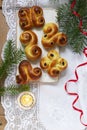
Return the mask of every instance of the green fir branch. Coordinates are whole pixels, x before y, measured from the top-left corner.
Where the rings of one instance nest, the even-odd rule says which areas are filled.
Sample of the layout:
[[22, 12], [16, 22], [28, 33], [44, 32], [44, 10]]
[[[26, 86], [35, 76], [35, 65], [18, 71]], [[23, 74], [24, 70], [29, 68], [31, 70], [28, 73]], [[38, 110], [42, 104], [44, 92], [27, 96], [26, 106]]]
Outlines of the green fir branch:
[[16, 65], [22, 60], [24, 56], [24, 52], [22, 50], [18, 50], [16, 46], [12, 40], [8, 40], [10, 41], [7, 41], [7, 43], [4, 49], [3, 55], [3, 59], [1, 63], [0, 64], [0, 79], [3, 79], [4, 78], [11, 73], [14, 66], [15, 65]]
[[30, 89], [29, 85], [18, 85], [20, 86], [16, 85], [12, 85], [5, 87], [3, 86], [5, 81], [5, 79], [8, 75], [12, 73], [14, 66], [18, 64], [25, 56], [24, 52], [22, 50], [18, 50], [15, 44], [12, 40], [8, 40], [10, 41], [7, 41], [6, 45], [5, 45], [3, 53], [3, 59], [0, 63], [0, 96], [3, 96], [5, 94], [15, 95], [20, 93], [24, 91], [29, 91], [29, 87]]
[[[70, 0], [68, 4], [64, 4], [57, 8], [59, 9], [55, 10], [57, 11], [57, 15], [56, 19], [59, 25], [60, 32], [61, 31], [62, 31], [67, 34], [68, 39], [68, 43], [71, 47], [73, 51], [77, 53], [81, 53], [83, 50], [83, 48], [87, 46], [87, 37], [80, 32], [79, 25], [79, 21], [78, 16], [77, 18], [74, 14], [73, 15], [71, 10], [70, 7], [73, 0]], [[86, 31], [87, 29], [87, 1], [85, 0], [81, 1], [83, 0], [77, 0], [76, 3], [74, 10], [78, 12], [80, 15], [83, 21], [83, 30]]]
[[2, 96], [6, 94], [13, 95], [13, 96], [18, 94], [24, 91], [29, 91], [30, 89], [29, 85], [22, 85], [18, 86], [12, 85], [11, 86], [5, 87], [0, 87], [0, 96]]

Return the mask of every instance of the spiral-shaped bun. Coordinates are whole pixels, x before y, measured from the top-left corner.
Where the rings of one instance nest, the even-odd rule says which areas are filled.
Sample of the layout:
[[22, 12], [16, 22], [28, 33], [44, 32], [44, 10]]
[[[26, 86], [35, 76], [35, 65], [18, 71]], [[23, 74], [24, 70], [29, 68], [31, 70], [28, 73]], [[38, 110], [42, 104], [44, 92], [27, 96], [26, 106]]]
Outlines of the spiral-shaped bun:
[[25, 84], [30, 82], [33, 81], [39, 80], [40, 76], [41, 78], [42, 73], [41, 69], [39, 67], [33, 68], [29, 61], [25, 60], [24, 60], [20, 62], [19, 66], [18, 70], [19, 68], [19, 75], [16, 76], [16, 82], [19, 84]]
[[56, 44], [59, 46], [65, 46], [67, 43], [67, 38], [66, 34], [62, 33], [64, 32], [60, 32], [59, 31], [57, 40]]
[[46, 70], [51, 77], [59, 77], [60, 72], [61, 72], [66, 69], [68, 64], [66, 60], [65, 59], [60, 57], [59, 53], [55, 50], [50, 50], [47, 55], [46, 57], [41, 58], [40, 65], [43, 70]]
[[66, 69], [67, 65], [67, 61], [63, 58], [59, 57], [61, 58], [59, 58], [57, 63], [60, 70], [62, 71]]
[[59, 68], [55, 65], [55, 67], [53, 67], [48, 70], [48, 74], [52, 77], [54, 78], [59, 77], [60, 73], [61, 72]]
[[42, 40], [42, 44], [45, 48], [49, 49], [47, 48], [51, 48], [55, 46], [56, 45], [61, 46], [65, 46], [67, 43], [67, 38], [66, 34], [62, 33], [63, 32], [58, 32], [58, 26], [54, 23], [49, 23], [45, 24], [45, 26], [43, 27], [44, 37], [43, 35], [41, 42]]
[[18, 13], [19, 18], [19, 22], [20, 26], [23, 30], [27, 30], [31, 28], [32, 26], [32, 20], [28, 18], [31, 16], [31, 10], [30, 12], [29, 8], [21, 8]]
[[28, 30], [32, 28], [33, 27], [42, 27], [44, 25], [45, 21], [43, 15], [43, 11], [41, 7], [37, 6], [34, 6], [30, 8], [21, 8], [18, 13], [19, 18], [19, 22], [20, 26], [23, 30]]
[[[47, 39], [48, 38], [50, 38], [59, 31], [58, 26], [54, 23], [49, 23], [45, 24], [45, 26], [43, 28], [43, 32], [46, 34], [47, 34]], [[46, 38], [46, 35], [43, 35], [45, 36]]]
[[59, 58], [60, 56], [58, 51], [54, 50], [50, 50], [47, 55], [47, 56], [50, 60], [54, 60]]
[[44, 25], [45, 21], [45, 20], [43, 16], [43, 11], [41, 7], [37, 6], [34, 6], [31, 8], [32, 12], [32, 20], [35, 27], [42, 27]]
[[21, 33], [20, 38], [20, 40], [22, 44], [25, 48], [24, 51], [25, 49], [25, 53], [28, 59], [33, 61], [36, 60], [41, 56], [42, 52], [41, 48], [38, 46], [37, 47], [37, 43], [38, 41], [37, 36], [33, 31], [29, 30], [30, 31], [25, 31]]

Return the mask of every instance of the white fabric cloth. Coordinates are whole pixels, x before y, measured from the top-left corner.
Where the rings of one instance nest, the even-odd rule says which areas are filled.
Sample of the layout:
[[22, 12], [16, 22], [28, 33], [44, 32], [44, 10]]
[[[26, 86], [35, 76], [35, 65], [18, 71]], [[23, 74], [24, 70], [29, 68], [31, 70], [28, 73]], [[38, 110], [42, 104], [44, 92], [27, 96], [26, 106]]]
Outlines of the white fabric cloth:
[[[55, 83], [47, 84], [31, 84], [31, 90], [35, 95], [37, 101], [36, 104], [33, 109], [29, 110], [25, 110], [21, 109], [17, 103], [17, 96], [13, 96], [7, 95], [3, 96], [1, 101], [3, 106], [5, 110], [5, 115], [7, 122], [6, 127], [5, 125], [5, 130], [83, 130], [85, 127], [81, 124], [79, 115], [80, 115], [78, 112], [74, 111], [72, 107], [72, 103], [74, 99], [74, 97], [67, 95], [67, 94], [64, 89], [64, 85], [66, 81], [70, 79], [75, 77], [74, 72], [75, 69], [77, 65], [86, 61], [86, 59], [82, 53], [82, 55], [76, 54], [73, 53], [71, 49], [67, 47], [68, 48], [61, 48], [60, 51], [60, 55], [68, 60], [68, 66], [67, 70], [62, 73], [59, 80]], [[32, 6], [33, 4], [37, 4], [45, 6], [52, 6], [52, 4], [50, 4], [48, 0], [39, 1], [33, 0], [3, 0], [3, 14], [5, 15], [6, 21], [9, 27], [9, 31], [7, 36], [7, 40], [10, 39], [14, 39], [12, 40], [16, 41], [16, 9], [21, 6]], [[70, 87], [70, 91], [74, 91], [79, 93], [81, 101], [82, 102], [78, 101], [78, 106], [83, 108], [86, 114], [87, 111], [85, 105], [87, 101], [87, 90], [86, 86], [83, 85], [86, 84], [86, 73], [87, 69], [85, 66], [83, 69], [79, 69], [79, 74], [81, 78], [79, 78], [79, 82]], [[14, 68], [13, 74], [8, 77], [7, 78], [5, 82], [6, 87], [10, 84], [14, 83], [15, 85], [15, 77], [16, 69]], [[59, 3], [58, 2], [58, 0], [56, 3], [61, 4], [61, 3], [66, 1], [64, 1], [60, 0]], [[87, 119], [85, 115], [85, 120]], [[83, 86], [85, 87], [83, 89], [82, 85]], [[84, 99], [86, 100], [84, 102], [83, 98]], [[53, 6], [54, 8], [54, 3]]]

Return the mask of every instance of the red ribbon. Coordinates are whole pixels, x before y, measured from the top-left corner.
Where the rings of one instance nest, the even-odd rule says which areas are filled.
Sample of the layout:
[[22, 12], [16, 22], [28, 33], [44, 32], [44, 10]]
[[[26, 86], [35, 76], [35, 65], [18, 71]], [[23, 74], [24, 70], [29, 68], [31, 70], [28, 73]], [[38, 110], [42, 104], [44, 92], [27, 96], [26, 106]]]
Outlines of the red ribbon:
[[[78, 81], [79, 77], [77, 71], [77, 69], [83, 66], [87, 65], [87, 62], [83, 63], [77, 66], [74, 73], [75, 73], [75, 79], [71, 79], [66, 82], [64, 87], [66, 92], [68, 92], [66, 93], [72, 96], [75, 96], [75, 98], [72, 104], [73, 109], [79, 112], [80, 112], [80, 119], [81, 123], [85, 126], [87, 126], [87, 124], [85, 124], [82, 120], [83, 114], [84, 114], [82, 109], [79, 108], [75, 106], [75, 105], [79, 98], [79, 95], [77, 93], [73, 93], [68, 91], [68, 83], [73, 82], [74, 82], [74, 83]], [[76, 4], [76, 0], [73, 0], [72, 5], [71, 3], [71, 8], [72, 14], [73, 14], [77, 17], [79, 18], [79, 27], [80, 31], [83, 35], [87, 36], [87, 32], [85, 32], [82, 28], [83, 22], [81, 17], [80, 14], [75, 11], [74, 8]], [[87, 58], [87, 48], [84, 48], [83, 52]]]
[[73, 0], [72, 4], [71, 5], [71, 9], [73, 9], [76, 4], [76, 0]]
[[[75, 79], [71, 79], [66, 82], [64, 87], [66, 92], [68, 92], [66, 93], [72, 96], [75, 96], [75, 98], [72, 104], [73, 109], [79, 112], [80, 112], [80, 119], [81, 123], [85, 126], [87, 126], [87, 124], [86, 124], [82, 121], [82, 117], [84, 113], [82, 112], [84, 111], [79, 108], [75, 106], [75, 105], [79, 98], [79, 95], [77, 93], [73, 93], [68, 91], [68, 83], [73, 82], [74, 82], [74, 83], [78, 81], [79, 77], [77, 71], [77, 69], [83, 66], [87, 65], [87, 62], [86, 62], [84, 63], [83, 63], [77, 66], [74, 73], [75, 73]], [[87, 48], [84, 48], [83, 52], [87, 58]]]
[[83, 52], [87, 58], [87, 48], [84, 48]]
[[79, 13], [74, 10], [73, 10], [76, 4], [76, 0], [72, 0], [74, 1], [72, 2], [70, 7], [71, 7], [72, 14], [73, 14], [77, 17], [79, 18], [79, 27], [80, 31], [83, 35], [87, 36], [87, 32], [82, 29], [83, 22], [81, 17]]

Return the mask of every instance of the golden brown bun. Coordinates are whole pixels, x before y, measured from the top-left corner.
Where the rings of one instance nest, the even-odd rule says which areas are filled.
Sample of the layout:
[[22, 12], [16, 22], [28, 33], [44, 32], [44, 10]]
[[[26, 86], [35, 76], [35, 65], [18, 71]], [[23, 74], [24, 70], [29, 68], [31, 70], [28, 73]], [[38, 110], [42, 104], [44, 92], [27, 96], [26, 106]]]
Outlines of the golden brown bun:
[[37, 6], [34, 6], [30, 9], [32, 9], [32, 20], [35, 27], [42, 27], [44, 25], [45, 21], [44, 17], [43, 16], [43, 11], [41, 7]]
[[37, 36], [33, 31], [29, 30], [30, 31], [23, 31], [20, 36], [20, 40], [23, 46], [31, 45], [34, 44], [32, 45], [37, 44], [38, 40]]
[[33, 31], [29, 30], [30, 31], [23, 31], [25, 32], [21, 33], [20, 37], [20, 40], [22, 44], [25, 48], [24, 51], [25, 49], [25, 53], [28, 59], [33, 61], [36, 60], [41, 56], [42, 52], [41, 48], [38, 46], [37, 47], [37, 43], [38, 41], [37, 36]]
[[[19, 22], [20, 26], [23, 30], [27, 30], [31, 28], [32, 28], [32, 23], [31, 14], [31, 10], [28, 9], [30, 8], [21, 8], [18, 13], [19, 18]], [[30, 16], [30, 20], [29, 18]]]
[[47, 55], [46, 57], [41, 58], [40, 65], [43, 70], [46, 70], [51, 77], [59, 77], [60, 72], [61, 72], [67, 68], [68, 64], [66, 60], [65, 59], [60, 57], [59, 53], [55, 50], [50, 50]]
[[67, 38], [66, 34], [65, 34], [61, 32], [58, 33], [58, 38], [56, 44], [59, 46], [65, 46], [67, 43]]
[[41, 7], [37, 6], [34, 6], [30, 8], [21, 8], [18, 13], [19, 18], [19, 22], [20, 26], [23, 30], [28, 30], [32, 28], [33, 27], [42, 27], [44, 25], [45, 21], [43, 15], [43, 11]]
[[65, 46], [67, 43], [67, 38], [66, 34], [62, 33], [63, 32], [58, 32], [58, 26], [54, 23], [49, 23], [45, 24], [45, 26], [43, 28], [44, 36], [43, 36], [41, 41], [43, 46], [48, 49], [49, 48], [51, 48], [55, 46], [56, 45], [61, 46]]
[[58, 51], [54, 50], [50, 50], [47, 55], [47, 56], [50, 60], [54, 60], [59, 58], [60, 56]]
[[18, 70], [19, 68], [19, 75], [16, 76], [16, 82], [19, 84], [25, 84], [30, 82], [31, 81], [35, 81], [39, 79], [41, 77], [42, 73], [41, 69], [39, 67], [33, 68], [30, 63], [29, 61], [25, 60], [24, 60], [20, 62], [19, 66]]
[[66, 69], [68, 64], [67, 65], [67, 61], [63, 58], [60, 57], [57, 62], [59, 69], [62, 71]]

